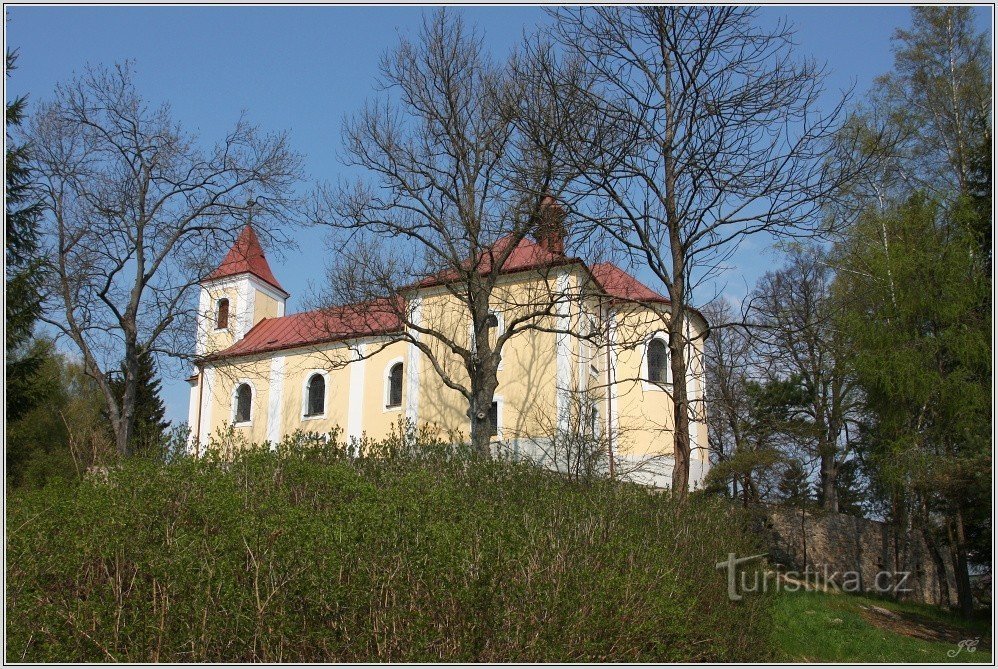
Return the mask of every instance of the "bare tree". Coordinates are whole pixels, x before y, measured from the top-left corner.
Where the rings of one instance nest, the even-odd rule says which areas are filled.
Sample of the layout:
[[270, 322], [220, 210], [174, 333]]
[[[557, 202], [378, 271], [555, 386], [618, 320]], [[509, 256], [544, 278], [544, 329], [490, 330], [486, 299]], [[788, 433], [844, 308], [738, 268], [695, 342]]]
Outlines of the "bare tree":
[[[287, 221], [294, 204], [290, 190], [299, 178], [300, 158], [288, 148], [284, 136], [263, 134], [241, 119], [218, 144], [207, 150], [171, 118], [169, 106], [150, 107], [136, 90], [130, 65], [112, 68], [88, 67], [82, 75], [56, 88], [53, 101], [40, 107], [33, 119], [28, 138], [34, 147], [32, 168], [40, 183], [45, 207], [42, 233], [49, 267], [44, 320], [59, 329], [80, 351], [86, 373], [96, 381], [106, 401], [119, 453], [129, 455], [140, 350], [188, 358], [195, 313], [192, 287], [208, 272], [208, 263], [232, 242], [244, 219], [250, 195], [254, 196], [259, 230], [264, 220], [276, 224]], [[108, 376], [124, 361], [123, 392], [119, 398]]]
[[[673, 488], [684, 492], [689, 484], [690, 410], [686, 380], [688, 307], [695, 287], [717, 276], [745, 237], [762, 234], [808, 234], [815, 229], [822, 200], [862, 165], [862, 160], [849, 163], [845, 172], [828, 152], [846, 96], [828, 108], [822, 100], [823, 69], [793, 53], [792, 31], [782, 23], [771, 30], [758, 26], [752, 7], [671, 6], [566, 8], [554, 11], [557, 35], [571, 55], [583, 59], [596, 81], [586, 91], [598, 99], [588, 107], [597, 111], [580, 118], [575, 135], [601, 139], [603, 148], [585, 154], [583, 189], [595, 198], [592, 218], [666, 286], [671, 302], [668, 326], [675, 411]], [[848, 143], [839, 143], [838, 150], [848, 151]]]
[[836, 303], [832, 293], [833, 273], [819, 249], [799, 249], [792, 250], [789, 265], [784, 269], [766, 274], [760, 281], [753, 302], [753, 332], [758, 344], [759, 355], [766, 360], [768, 373], [774, 377], [798, 385], [803, 397], [800, 413], [808, 428], [801, 433], [808, 459], [817, 461], [820, 479], [819, 494], [822, 505], [827, 511], [838, 512], [836, 481], [839, 471], [851, 454], [858, 428], [857, 422], [861, 396], [847, 364], [847, 357], [851, 354], [845, 336], [835, 321]]
[[[497, 373], [505, 343], [528, 329], [555, 331], [567, 315], [569, 288], [559, 277], [572, 260], [564, 255], [566, 214], [556, 198], [572, 176], [558, 157], [569, 136], [563, 129], [573, 113], [572, 96], [583, 87], [570, 76], [563, 93], [543, 84], [539, 62], [522, 54], [498, 65], [484, 52], [481, 36], [455, 16], [440, 10], [425, 20], [416, 41], [405, 39], [381, 61], [382, 85], [387, 94], [344, 123], [346, 164], [364, 171], [370, 180], [326, 191], [316, 210], [317, 219], [337, 230], [328, 290], [321, 301], [327, 308], [335, 304], [340, 314], [358, 304], [353, 319], [398, 320], [401, 328], [387, 337], [387, 342], [404, 341], [416, 347], [445, 385], [467, 400], [472, 444], [481, 453], [488, 453], [490, 437], [488, 414], [498, 385]], [[416, 293], [433, 285], [446, 296], [449, 313], [429, 314]], [[534, 275], [531, 289], [510, 291], [502, 279], [511, 262]], [[531, 235], [542, 250], [535, 262], [516, 255]], [[528, 52], [550, 55], [550, 50], [536, 42]], [[494, 331], [496, 311], [505, 319], [500, 333]], [[367, 356], [384, 347], [368, 347]]]
[[[745, 330], [734, 327], [721, 327], [713, 329], [711, 337], [705, 342], [705, 367], [707, 394], [706, 407], [710, 456], [715, 466], [732, 459], [736, 453], [745, 449], [746, 436], [745, 422], [750, 410], [750, 402], [746, 390], [747, 381], [751, 376], [754, 359], [750, 336]], [[728, 301], [720, 298], [704, 306], [704, 313], [709, 322], [720, 323], [729, 323], [736, 320], [734, 309]], [[729, 489], [732, 497], [738, 497], [738, 477], [733, 475]]]

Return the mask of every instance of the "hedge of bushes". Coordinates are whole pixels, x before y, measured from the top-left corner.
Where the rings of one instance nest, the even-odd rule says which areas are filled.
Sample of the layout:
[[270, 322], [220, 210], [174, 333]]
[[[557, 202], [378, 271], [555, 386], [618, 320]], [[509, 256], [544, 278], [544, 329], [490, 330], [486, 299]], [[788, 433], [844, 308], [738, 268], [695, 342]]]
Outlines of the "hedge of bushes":
[[713, 566], [730, 552], [756, 553], [755, 541], [736, 511], [711, 498], [692, 496], [684, 505], [636, 486], [600, 481], [581, 484], [523, 465], [442, 454], [416, 456], [411, 449], [383, 443], [378, 457], [347, 458], [339, 447], [308, 447], [298, 444], [279, 449], [248, 448], [233, 458], [183, 459], [167, 464], [133, 460], [111, 471], [105, 479], [53, 483], [42, 489], [15, 493], [7, 502], [7, 661], [256, 661], [279, 662], [420, 661], [728, 661], [764, 659], [770, 616], [770, 600], [761, 596], [728, 602], [724, 575]]

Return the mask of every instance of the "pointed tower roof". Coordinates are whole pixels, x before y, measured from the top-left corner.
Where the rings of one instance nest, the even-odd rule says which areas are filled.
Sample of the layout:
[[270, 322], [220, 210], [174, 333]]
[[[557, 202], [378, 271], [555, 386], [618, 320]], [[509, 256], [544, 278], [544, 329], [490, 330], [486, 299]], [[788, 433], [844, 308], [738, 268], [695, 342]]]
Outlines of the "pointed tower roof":
[[272, 272], [256, 234], [251, 224], [247, 223], [241, 232], [235, 243], [217, 269], [207, 276], [203, 281], [211, 281], [246, 273], [252, 274], [285, 295], [289, 295], [281, 286]]

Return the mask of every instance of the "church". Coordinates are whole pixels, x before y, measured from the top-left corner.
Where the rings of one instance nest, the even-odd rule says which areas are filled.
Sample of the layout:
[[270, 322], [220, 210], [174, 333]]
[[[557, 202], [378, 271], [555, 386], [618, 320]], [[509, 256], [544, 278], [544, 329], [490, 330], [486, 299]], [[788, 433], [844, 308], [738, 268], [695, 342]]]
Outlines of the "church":
[[[337, 428], [345, 440], [382, 439], [405, 422], [467, 437], [470, 425], [466, 398], [443, 382], [440, 369], [460, 368], [461, 361], [440, 350], [432, 362], [413, 342], [401, 339], [403, 321], [374, 302], [287, 315], [288, 293], [273, 274], [254, 229], [249, 223], [218, 267], [201, 281], [198, 307], [195, 373], [189, 378], [191, 448], [196, 451], [230, 428], [248, 443], [275, 443], [298, 431], [326, 434]], [[666, 331], [668, 300], [613, 263], [590, 263], [565, 255], [563, 241], [523, 238], [505, 257], [495, 295], [504, 296], [489, 313], [490, 337], [500, 336], [517, 317], [516, 309], [540, 286], [554, 284], [574, 298], [558, 306], [549, 326], [515, 332], [505, 342], [498, 371], [499, 384], [488, 416], [495, 452], [532, 460], [555, 469], [570, 469], [582, 459], [572, 445], [590, 444], [602, 468], [618, 477], [661, 488], [670, 485], [673, 461], [671, 379]], [[687, 325], [687, 386], [692, 408], [690, 487], [701, 487], [708, 469], [707, 430], [703, 415], [704, 392], [703, 343], [710, 330], [701, 313], [691, 310]], [[438, 328], [472, 338], [470, 314], [442, 279], [431, 277], [415, 285], [406, 297], [424, 328]]]

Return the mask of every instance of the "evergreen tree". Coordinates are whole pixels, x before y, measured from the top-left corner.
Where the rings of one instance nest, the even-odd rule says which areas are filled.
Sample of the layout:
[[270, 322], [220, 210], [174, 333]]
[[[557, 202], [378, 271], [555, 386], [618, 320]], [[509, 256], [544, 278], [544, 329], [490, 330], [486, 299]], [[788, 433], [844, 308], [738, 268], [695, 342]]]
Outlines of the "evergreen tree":
[[[7, 420], [17, 420], [43, 399], [37, 393], [46, 385], [35, 383], [33, 379], [43, 362], [43, 351], [31, 344], [33, 326], [40, 313], [41, 262], [38, 257], [37, 228], [41, 207], [35, 194], [31, 171], [28, 167], [28, 146], [17, 143], [12, 131], [23, 122], [27, 97], [21, 96], [5, 104], [5, 130], [7, 145], [5, 160], [5, 188], [6, 202], [5, 215], [6, 237], [5, 255], [6, 267], [6, 354]], [[7, 76], [15, 68], [17, 55], [9, 50], [6, 55]]]
[[800, 459], [792, 458], [786, 464], [780, 477], [778, 488], [779, 498], [785, 503], [800, 508], [806, 507], [812, 502], [810, 486], [808, 473]]
[[841, 295], [848, 296], [841, 324], [853, 343], [855, 374], [865, 393], [867, 409], [874, 420], [870, 435], [869, 460], [884, 489], [892, 492], [895, 521], [921, 514], [922, 523], [933, 517], [942, 519], [946, 526], [939, 534], [948, 538], [957, 566], [958, 594], [963, 612], [970, 612], [969, 570], [973, 518], [976, 508], [988, 506], [991, 450], [991, 326], [981, 306], [990, 300], [990, 283], [976, 266], [978, 244], [973, 228], [977, 211], [965, 197], [949, 208], [918, 193], [905, 204], [886, 213], [872, 212], [856, 225], [842, 251], [845, 270], [839, 273]]
[[[166, 411], [165, 406], [160, 395], [161, 381], [158, 377], [154, 357], [149, 351], [143, 350], [139, 355], [133, 435], [132, 440], [132, 453], [145, 454], [149, 456], [158, 456], [165, 441], [166, 433], [170, 423], [164, 419]], [[124, 382], [118, 378], [112, 382], [116, 394], [120, 398], [124, 391]], [[120, 369], [122, 379], [124, 377], [125, 367], [123, 362]]]

